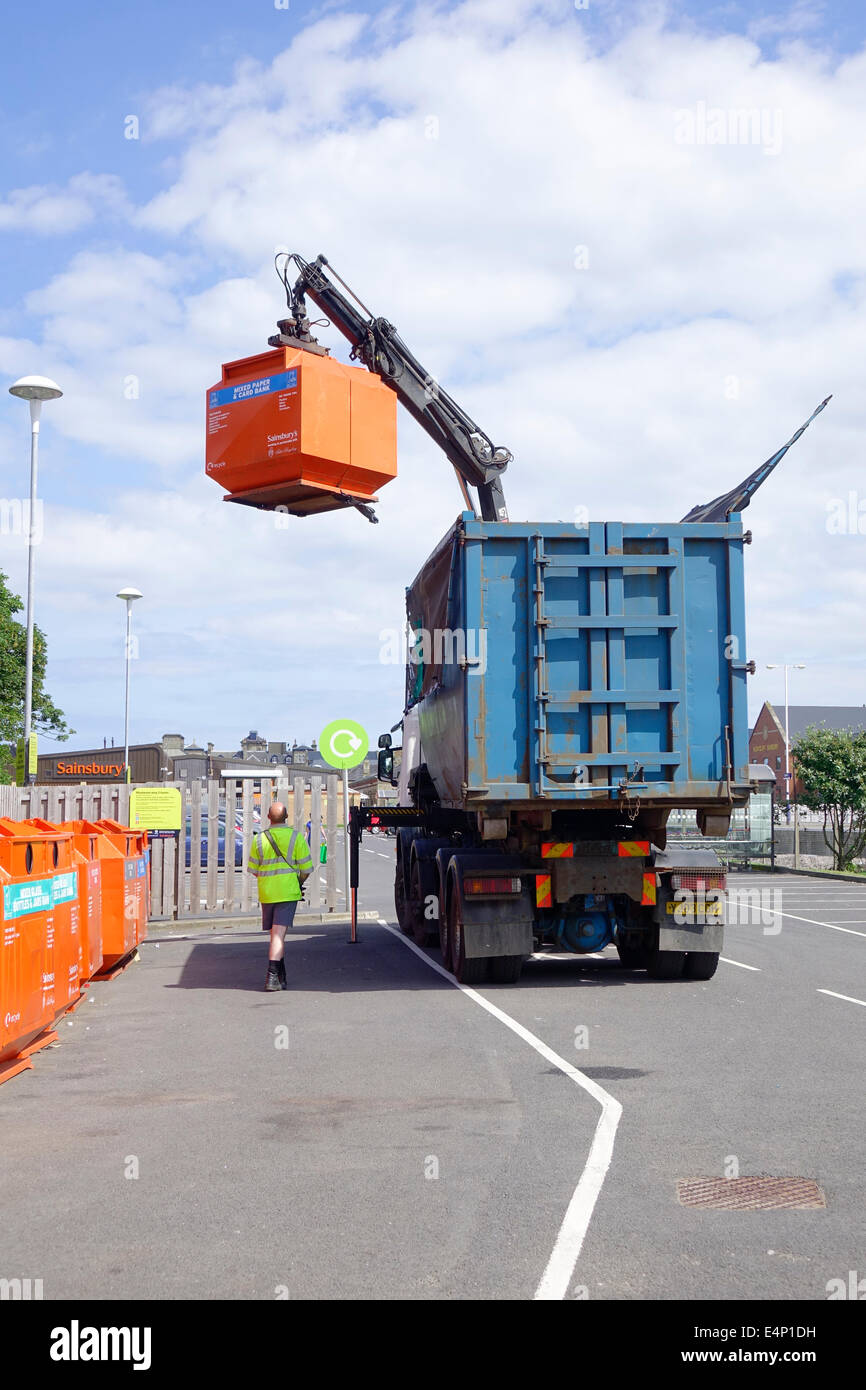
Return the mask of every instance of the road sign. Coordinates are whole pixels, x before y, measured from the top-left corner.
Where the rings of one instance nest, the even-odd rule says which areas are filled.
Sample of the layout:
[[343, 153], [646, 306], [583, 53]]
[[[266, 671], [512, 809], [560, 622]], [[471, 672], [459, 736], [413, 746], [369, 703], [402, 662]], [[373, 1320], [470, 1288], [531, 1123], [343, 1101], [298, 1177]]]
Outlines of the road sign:
[[181, 793], [178, 787], [140, 787], [132, 791], [130, 796], [129, 819], [130, 827], [151, 830], [178, 831], [181, 827]]
[[24, 785], [27, 780], [27, 774], [35, 775], [38, 767], [37, 735], [31, 731], [29, 743], [29, 758], [25, 759], [25, 741], [23, 737], [18, 740], [16, 752], [16, 785]]
[[319, 739], [319, 749], [326, 762], [331, 766], [341, 769], [348, 769], [354, 767], [363, 761], [368, 754], [369, 748], [369, 736], [360, 724], [350, 719], [337, 719], [328, 724], [322, 732]]

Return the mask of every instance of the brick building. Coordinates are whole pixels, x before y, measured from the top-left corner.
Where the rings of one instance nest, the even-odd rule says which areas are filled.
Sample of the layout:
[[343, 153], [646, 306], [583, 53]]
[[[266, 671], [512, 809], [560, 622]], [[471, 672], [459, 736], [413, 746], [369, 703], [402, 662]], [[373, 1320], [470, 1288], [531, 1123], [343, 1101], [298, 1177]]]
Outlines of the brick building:
[[[775, 775], [777, 800], [787, 801], [785, 786], [785, 711], [783, 706], [777, 711], [771, 703], [765, 702], [756, 721], [749, 740], [749, 759], [751, 763], [767, 765]], [[866, 729], [866, 706], [853, 707], [831, 706], [788, 706], [788, 730], [792, 747], [810, 726], [822, 726], [832, 730], [857, 732]], [[793, 756], [789, 764], [796, 790], [792, 793], [791, 800], [799, 799]]]

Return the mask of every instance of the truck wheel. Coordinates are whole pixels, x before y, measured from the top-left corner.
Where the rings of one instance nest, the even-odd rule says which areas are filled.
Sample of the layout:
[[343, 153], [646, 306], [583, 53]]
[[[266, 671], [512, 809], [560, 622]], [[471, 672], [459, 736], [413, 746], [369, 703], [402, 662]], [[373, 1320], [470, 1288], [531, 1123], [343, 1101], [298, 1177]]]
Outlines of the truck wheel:
[[651, 949], [648, 956], [647, 967], [648, 975], [652, 978], [663, 980], [669, 980], [676, 979], [682, 976], [687, 953], [678, 951]]
[[468, 985], [480, 984], [486, 980], [488, 972], [488, 958], [465, 958], [465, 938], [461, 919], [457, 890], [452, 893], [449, 908], [449, 934], [451, 942], [452, 970], [457, 980], [461, 983]]
[[684, 970], [684, 977], [690, 980], [705, 981], [711, 979], [716, 972], [720, 954], [715, 952], [689, 952], [686, 958]]
[[450, 921], [451, 907], [450, 900], [447, 909], [442, 911], [442, 905], [440, 900], [440, 909], [438, 922], [440, 950], [444, 967], [448, 970], [452, 970], [451, 951], [451, 942]]
[[409, 931], [418, 946], [424, 947], [434, 942], [436, 927], [425, 916], [425, 897], [423, 889], [421, 865], [416, 856], [411, 862], [409, 899], [410, 905], [410, 924]]
[[638, 946], [624, 943], [617, 939], [615, 943], [620, 962], [624, 969], [631, 970], [646, 969], [649, 962], [649, 950], [646, 944]]
[[506, 956], [494, 957], [490, 959], [490, 974], [493, 982], [505, 984], [513, 984], [518, 982], [521, 974], [524, 958], [521, 954]]
[[405, 882], [402, 862], [398, 859], [396, 864], [394, 893], [395, 899], [395, 908], [398, 925], [403, 933], [412, 936], [412, 929], [409, 905], [405, 891]]

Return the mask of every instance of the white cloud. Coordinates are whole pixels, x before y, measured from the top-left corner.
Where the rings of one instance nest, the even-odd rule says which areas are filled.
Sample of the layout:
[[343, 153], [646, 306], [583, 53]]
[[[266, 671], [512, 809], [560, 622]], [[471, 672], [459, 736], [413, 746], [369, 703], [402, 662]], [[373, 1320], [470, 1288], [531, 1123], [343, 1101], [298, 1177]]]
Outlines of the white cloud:
[[46, 236], [66, 235], [92, 223], [98, 215], [124, 215], [129, 209], [121, 180], [112, 175], [83, 172], [69, 179], [65, 187], [30, 186], [12, 191], [0, 204], [0, 231], [25, 231]]

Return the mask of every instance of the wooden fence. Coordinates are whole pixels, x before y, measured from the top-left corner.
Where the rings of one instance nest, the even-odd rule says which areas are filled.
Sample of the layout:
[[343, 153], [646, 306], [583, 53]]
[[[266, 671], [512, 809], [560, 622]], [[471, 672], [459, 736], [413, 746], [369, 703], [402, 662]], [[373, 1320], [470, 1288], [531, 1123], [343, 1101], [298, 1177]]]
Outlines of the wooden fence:
[[[253, 835], [260, 829], [262, 813], [275, 798], [287, 804], [289, 820], [302, 835], [309, 819], [314, 870], [305, 886], [306, 906], [315, 911], [345, 910], [342, 855], [337, 843], [338, 823], [343, 821], [339, 773], [306, 773], [279, 780], [263, 777], [256, 792], [249, 778], [180, 785], [184, 826], [179, 835], [150, 839], [151, 873], [151, 918], [156, 919], [232, 916], [259, 913], [256, 880], [245, 871]], [[55, 823], [70, 820], [111, 818], [128, 825], [129, 787], [122, 784], [40, 785], [17, 787], [0, 785], [0, 815], [19, 820], [36, 816]], [[320, 864], [321, 844], [326, 846], [326, 864]]]

